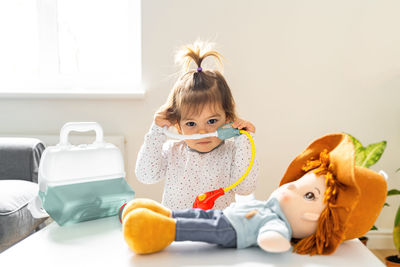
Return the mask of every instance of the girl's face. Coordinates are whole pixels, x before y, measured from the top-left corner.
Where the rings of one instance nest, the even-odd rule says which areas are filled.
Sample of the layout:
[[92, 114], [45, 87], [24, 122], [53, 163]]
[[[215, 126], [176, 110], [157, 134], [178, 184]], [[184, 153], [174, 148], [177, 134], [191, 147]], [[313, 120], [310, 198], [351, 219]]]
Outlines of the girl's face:
[[[180, 134], [190, 135], [191, 134], [200, 134], [214, 132], [223, 125], [228, 122], [226, 117], [225, 112], [220, 105], [215, 105], [212, 103], [206, 105], [196, 114], [188, 114], [182, 113], [182, 118], [178, 125], [178, 130]], [[209, 152], [219, 145], [223, 141], [216, 137], [210, 137], [196, 140], [189, 139], [184, 141], [190, 148], [200, 152]]]

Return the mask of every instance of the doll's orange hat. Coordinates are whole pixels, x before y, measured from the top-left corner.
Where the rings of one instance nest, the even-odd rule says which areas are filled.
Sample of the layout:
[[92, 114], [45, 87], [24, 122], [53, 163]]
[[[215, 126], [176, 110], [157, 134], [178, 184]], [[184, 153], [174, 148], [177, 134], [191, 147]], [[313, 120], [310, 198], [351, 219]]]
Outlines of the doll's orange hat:
[[326, 135], [313, 141], [307, 148], [292, 161], [281, 180], [280, 185], [288, 183], [296, 180], [303, 176], [306, 172], [303, 168], [310, 160], [318, 159], [324, 150], [328, 152], [329, 158], [329, 170], [332, 174], [333, 178], [337, 184], [335, 198], [332, 203], [328, 201], [327, 206], [320, 218], [318, 224], [317, 232], [313, 235], [302, 240], [298, 244], [294, 246], [294, 251], [301, 254], [328, 254], [333, 253], [342, 241], [355, 238], [360, 237], [370, 230], [377, 218], [385, 202], [387, 189], [386, 181], [383, 176], [371, 170], [355, 166], [354, 151], [354, 147], [352, 141], [346, 134], [340, 133]]

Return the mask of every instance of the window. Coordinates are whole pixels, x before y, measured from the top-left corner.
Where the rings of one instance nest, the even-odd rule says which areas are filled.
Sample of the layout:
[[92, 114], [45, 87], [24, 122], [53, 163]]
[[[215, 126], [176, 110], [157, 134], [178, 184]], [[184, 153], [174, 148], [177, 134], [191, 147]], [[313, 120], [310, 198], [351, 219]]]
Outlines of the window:
[[143, 91], [141, 85], [141, 36], [140, 0], [1, 0], [0, 5], [0, 33], [4, 41], [0, 45], [0, 92], [54, 95], [89, 95], [93, 94], [106, 95], [121, 95], [143, 96]]

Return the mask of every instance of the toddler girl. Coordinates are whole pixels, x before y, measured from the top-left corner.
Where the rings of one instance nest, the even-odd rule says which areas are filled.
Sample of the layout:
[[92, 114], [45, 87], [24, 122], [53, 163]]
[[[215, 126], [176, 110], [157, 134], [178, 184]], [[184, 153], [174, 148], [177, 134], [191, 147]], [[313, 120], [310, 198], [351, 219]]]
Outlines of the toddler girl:
[[[148, 184], [154, 184], [165, 178], [165, 183], [162, 204], [172, 209], [182, 209], [191, 208], [196, 196], [212, 190], [229, 186], [242, 176], [248, 167], [251, 156], [251, 146], [247, 137], [243, 135], [223, 141], [214, 136], [197, 140], [186, 140], [182, 141], [168, 140], [163, 133], [163, 127], [174, 126], [180, 134], [197, 134], [213, 132], [226, 123], [233, 122], [232, 127], [246, 130], [252, 134], [256, 131], [254, 125], [247, 121], [237, 118], [234, 101], [230, 89], [221, 73], [216, 70], [203, 69], [201, 65], [205, 58], [213, 57], [221, 63], [221, 57], [219, 53], [210, 49], [204, 49], [204, 44], [196, 43], [191, 47], [185, 47], [181, 52], [186, 72], [178, 79], [166, 102], [155, 115], [154, 121], [138, 154], [135, 172], [139, 181]], [[216, 200], [214, 208], [223, 209], [233, 202], [235, 193], [244, 195], [252, 193], [255, 189], [257, 175], [259, 170], [256, 158], [252, 168], [246, 178], [237, 186]], [[193, 70], [188, 70], [191, 61], [196, 64], [197, 68]]]

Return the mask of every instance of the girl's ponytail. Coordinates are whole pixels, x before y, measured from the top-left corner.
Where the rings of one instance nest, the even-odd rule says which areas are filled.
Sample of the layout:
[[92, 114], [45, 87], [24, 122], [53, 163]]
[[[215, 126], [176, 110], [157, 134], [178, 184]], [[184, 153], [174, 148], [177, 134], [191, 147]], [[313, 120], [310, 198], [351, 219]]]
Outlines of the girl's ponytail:
[[194, 44], [185, 46], [177, 53], [176, 57], [176, 61], [182, 64], [184, 72], [189, 72], [190, 66], [190, 62], [194, 62], [197, 66], [196, 72], [202, 72], [203, 69], [201, 65], [204, 59], [210, 56], [215, 58], [218, 64], [222, 67], [222, 58], [221, 54], [213, 49], [213, 43], [207, 43], [199, 41], [196, 41]]
[[[208, 70], [203, 70], [202, 63], [205, 58], [210, 57], [214, 57], [221, 67], [222, 66], [221, 55], [217, 51], [213, 50], [213, 44], [197, 41], [194, 44], [185, 46], [178, 52], [176, 57], [176, 61], [182, 64], [183, 70], [186, 75], [193, 75], [192, 80], [192, 85], [194, 90], [202, 90], [210, 88], [210, 82], [214, 83], [214, 79], [210, 78], [215, 75], [214, 71]], [[193, 62], [198, 66], [194, 69], [190, 70], [190, 65]]]

